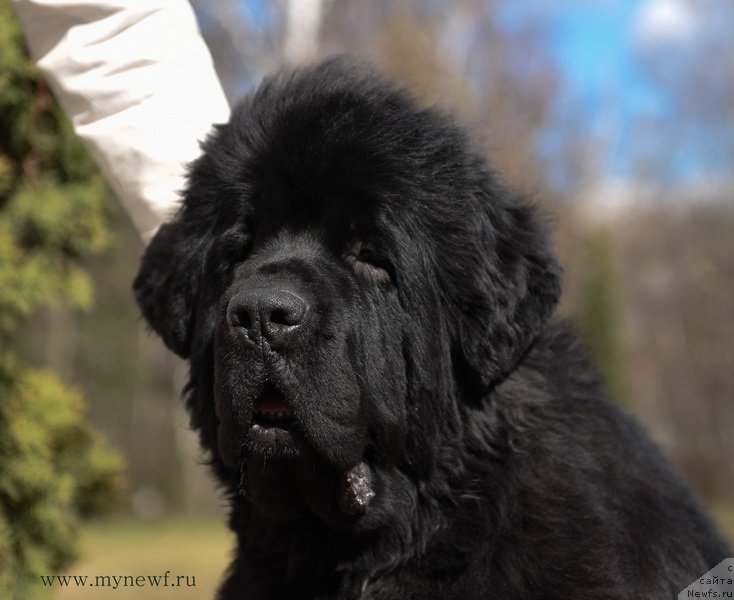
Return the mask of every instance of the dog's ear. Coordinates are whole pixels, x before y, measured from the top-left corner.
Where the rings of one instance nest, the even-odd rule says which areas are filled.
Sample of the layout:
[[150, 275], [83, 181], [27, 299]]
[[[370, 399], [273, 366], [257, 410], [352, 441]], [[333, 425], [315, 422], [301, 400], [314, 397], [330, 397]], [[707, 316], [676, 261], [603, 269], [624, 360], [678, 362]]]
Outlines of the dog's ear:
[[485, 199], [479, 225], [479, 240], [473, 250], [479, 254], [475, 258], [476, 272], [471, 275], [471, 283], [463, 289], [469, 292], [460, 308], [461, 315], [460, 346], [463, 357], [462, 365], [471, 370], [475, 384], [485, 390], [508, 373], [530, 346], [557, 305], [561, 291], [561, 270], [555, 258], [545, 226], [538, 212], [534, 207], [495, 191]]
[[189, 354], [193, 326], [196, 289], [202, 265], [201, 250], [183, 235], [183, 225], [180, 214], [171, 221], [161, 226], [145, 251], [138, 274], [134, 281], [133, 288], [136, 299], [149, 325], [160, 335], [167, 347], [183, 358], [187, 358]]

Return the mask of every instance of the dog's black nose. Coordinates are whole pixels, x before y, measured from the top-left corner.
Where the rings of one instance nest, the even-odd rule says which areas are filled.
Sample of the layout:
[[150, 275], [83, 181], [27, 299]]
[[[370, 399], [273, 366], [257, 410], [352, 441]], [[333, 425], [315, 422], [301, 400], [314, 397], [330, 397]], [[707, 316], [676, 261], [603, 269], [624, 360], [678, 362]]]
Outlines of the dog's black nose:
[[304, 300], [292, 292], [267, 288], [253, 288], [237, 294], [230, 300], [227, 312], [228, 324], [234, 329], [240, 330], [251, 343], [259, 343], [261, 339], [268, 341], [271, 347], [276, 346], [281, 343], [302, 324], [308, 311], [308, 305]]

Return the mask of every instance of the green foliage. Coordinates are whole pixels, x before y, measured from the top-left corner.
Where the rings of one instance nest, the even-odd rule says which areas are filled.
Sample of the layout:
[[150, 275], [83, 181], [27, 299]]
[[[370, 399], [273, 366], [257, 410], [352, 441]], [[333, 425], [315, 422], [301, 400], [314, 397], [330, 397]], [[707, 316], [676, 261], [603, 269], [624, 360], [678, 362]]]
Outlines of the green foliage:
[[119, 456], [109, 451], [84, 420], [84, 403], [79, 393], [65, 387], [50, 373], [41, 370], [21, 369], [11, 364], [0, 366], [0, 455], [2, 459], [0, 470], [0, 590], [9, 591], [12, 598], [28, 598], [43, 595], [38, 576], [59, 573], [75, 556], [76, 529], [80, 519], [102, 512], [112, 505], [119, 486], [119, 476], [122, 466]]
[[42, 306], [56, 306], [65, 302], [81, 308], [88, 308], [92, 301], [92, 286], [86, 274], [72, 259], [100, 250], [106, 245], [108, 238], [101, 202], [105, 192], [98, 178], [85, 184], [75, 183], [60, 185], [47, 181], [20, 189], [7, 200], [0, 213], [0, 336], [11, 334], [19, 320]]
[[0, 0], [0, 196], [5, 197], [23, 180], [35, 180], [41, 175], [52, 175], [59, 183], [76, 182], [85, 182], [95, 171], [93, 163], [78, 140], [74, 137], [71, 126], [45, 84], [39, 77], [37, 69], [27, 55], [21, 31], [7, 0]]
[[59, 573], [75, 556], [78, 521], [111, 508], [120, 487], [121, 457], [107, 448], [85, 420], [84, 401], [77, 391], [64, 387], [51, 372], [23, 367], [13, 352], [20, 325], [39, 310], [69, 305], [86, 309], [93, 301], [92, 284], [80, 261], [104, 249], [109, 240], [105, 211], [108, 195], [92, 163], [25, 52], [22, 35], [7, 0], [0, 0], [0, 598], [26, 599], [47, 597], [49, 590], [43, 587], [38, 576]]
[[591, 351], [602, 370], [612, 397], [623, 404], [625, 400], [625, 383], [624, 379], [622, 317], [622, 284], [615, 257], [613, 241], [606, 230], [598, 230], [589, 237], [584, 271], [585, 277], [582, 288], [581, 307], [580, 313], [582, 333]]

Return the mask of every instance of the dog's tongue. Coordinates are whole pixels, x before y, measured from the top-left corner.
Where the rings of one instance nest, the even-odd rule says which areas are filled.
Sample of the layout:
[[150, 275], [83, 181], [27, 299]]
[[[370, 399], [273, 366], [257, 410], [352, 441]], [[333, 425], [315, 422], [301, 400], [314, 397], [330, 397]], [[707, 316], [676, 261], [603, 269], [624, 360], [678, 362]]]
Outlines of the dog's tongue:
[[257, 411], [265, 413], [292, 413], [291, 409], [282, 399], [275, 397], [263, 398], [257, 402], [255, 407]]
[[284, 396], [278, 391], [267, 386], [261, 397], [255, 402], [254, 408], [255, 412], [268, 417], [277, 417], [286, 418], [294, 416], [291, 408], [285, 400]]

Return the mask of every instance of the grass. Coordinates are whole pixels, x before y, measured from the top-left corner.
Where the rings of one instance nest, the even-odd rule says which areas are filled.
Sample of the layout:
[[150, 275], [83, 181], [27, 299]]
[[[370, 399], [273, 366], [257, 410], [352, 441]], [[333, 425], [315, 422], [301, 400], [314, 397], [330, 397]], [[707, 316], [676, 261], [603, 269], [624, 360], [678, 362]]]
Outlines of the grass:
[[[57, 591], [54, 600], [90, 599], [145, 600], [173, 599], [178, 600], [204, 600], [212, 598], [228, 564], [234, 538], [226, 528], [222, 517], [212, 517], [207, 519], [177, 518], [150, 523], [130, 518], [123, 518], [92, 524], [84, 530], [82, 540], [82, 558], [69, 570], [68, 575], [88, 576], [86, 587], [70, 585]], [[110, 579], [110, 587], [92, 587], [96, 576], [132, 576], [128, 583], [138, 576], [145, 576], [144, 586], [124, 586], [121, 578], [117, 589], [113, 589], [115, 580]], [[169, 570], [169, 587], [152, 586], [146, 576], [161, 576]], [[182, 576], [179, 587], [171, 587], [177, 576]]]
[[734, 504], [726, 504], [720, 503], [712, 506], [712, 511], [715, 521], [719, 526], [722, 533], [728, 542], [731, 548], [734, 549]]

